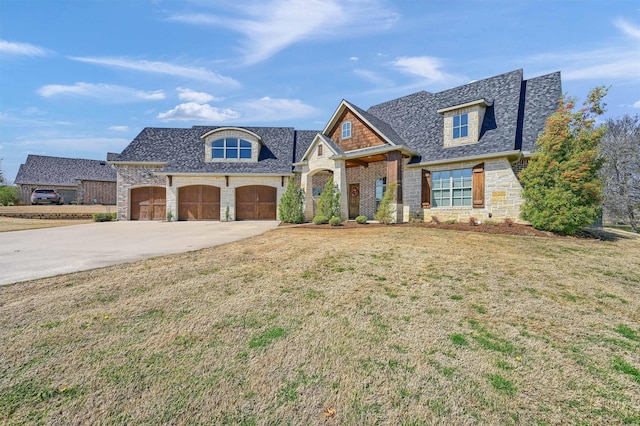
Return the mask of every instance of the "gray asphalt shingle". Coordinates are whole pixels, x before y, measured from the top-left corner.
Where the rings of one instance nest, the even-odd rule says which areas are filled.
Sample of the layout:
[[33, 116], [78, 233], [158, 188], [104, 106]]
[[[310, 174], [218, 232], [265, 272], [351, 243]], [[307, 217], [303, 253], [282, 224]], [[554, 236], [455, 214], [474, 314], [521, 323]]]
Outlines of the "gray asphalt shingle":
[[[346, 101], [347, 105], [364, 118], [379, 132], [395, 145], [403, 145], [421, 155], [411, 162], [430, 161], [443, 161], [473, 156], [511, 151], [520, 149], [527, 151], [534, 149], [537, 136], [543, 130], [546, 118], [556, 110], [561, 92], [560, 72], [527, 80], [523, 80], [523, 70], [516, 70], [511, 72], [481, 80], [436, 93], [422, 91], [373, 106], [366, 111]], [[298, 131], [288, 127], [240, 127], [259, 135], [263, 143], [258, 163], [236, 162], [205, 162], [205, 145], [201, 136], [221, 126], [195, 126], [191, 128], [146, 128], [119, 154], [108, 153], [108, 161], [139, 162], [162, 162], [167, 164], [162, 171], [169, 173], [247, 173], [289, 174], [292, 170], [292, 163], [300, 161], [318, 132], [314, 131]], [[445, 148], [443, 143], [444, 117], [438, 110], [475, 101], [485, 99], [489, 105], [486, 110], [478, 143], [461, 146]]]
[[116, 170], [104, 161], [98, 160], [45, 156], [35, 155], [29, 154], [26, 161], [20, 167], [15, 180], [15, 184], [25, 184], [45, 186], [77, 186], [77, 180], [83, 180], [107, 182], [116, 182]]
[[[561, 93], [560, 80], [560, 72], [524, 81], [522, 69], [436, 93], [420, 92], [373, 106], [366, 111], [391, 126], [408, 147], [420, 153], [422, 157], [413, 161], [432, 161], [447, 160], [491, 153], [504, 152], [535, 145], [537, 134], [543, 130], [545, 118], [554, 111]], [[444, 116], [436, 111], [474, 101], [484, 99], [493, 104], [487, 108], [481, 129], [479, 142], [475, 144], [445, 148], [443, 144]], [[521, 101], [525, 102], [521, 109]]]

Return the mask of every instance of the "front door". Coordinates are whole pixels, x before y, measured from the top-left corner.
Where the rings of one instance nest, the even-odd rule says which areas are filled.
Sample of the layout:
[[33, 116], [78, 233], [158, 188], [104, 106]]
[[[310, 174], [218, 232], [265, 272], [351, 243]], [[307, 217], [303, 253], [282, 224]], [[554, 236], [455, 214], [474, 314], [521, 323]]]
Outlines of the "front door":
[[349, 184], [349, 219], [354, 219], [361, 214], [359, 209], [360, 203], [360, 186], [359, 182], [354, 184]]

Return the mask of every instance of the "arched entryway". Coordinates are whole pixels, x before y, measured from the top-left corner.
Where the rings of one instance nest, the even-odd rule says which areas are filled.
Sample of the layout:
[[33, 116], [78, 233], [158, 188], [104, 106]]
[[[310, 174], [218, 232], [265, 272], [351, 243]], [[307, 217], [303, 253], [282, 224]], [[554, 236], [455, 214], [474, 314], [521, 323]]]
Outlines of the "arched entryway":
[[178, 188], [178, 220], [220, 220], [220, 188], [215, 186], [205, 185], [191, 185]]
[[236, 188], [236, 199], [235, 203], [236, 215], [236, 220], [276, 220], [277, 202], [277, 189], [274, 187], [259, 185], [245, 186]]
[[150, 186], [131, 189], [130, 198], [130, 220], [166, 220], [166, 191], [165, 187], [154, 187]]

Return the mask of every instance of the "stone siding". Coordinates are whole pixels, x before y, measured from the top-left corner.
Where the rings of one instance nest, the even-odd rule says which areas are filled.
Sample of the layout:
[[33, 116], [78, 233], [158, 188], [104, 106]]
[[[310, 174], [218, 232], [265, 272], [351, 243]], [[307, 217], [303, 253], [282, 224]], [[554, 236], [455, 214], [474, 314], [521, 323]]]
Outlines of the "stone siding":
[[277, 199], [278, 203], [286, 189], [287, 177], [279, 176], [228, 176], [228, 185], [226, 176], [172, 176], [170, 186], [168, 177], [154, 175], [159, 170], [153, 167], [133, 166], [120, 166], [118, 168], [118, 201], [117, 206], [118, 220], [129, 220], [130, 191], [134, 188], [149, 186], [158, 186], [166, 188], [166, 209], [167, 213], [171, 212], [174, 218], [178, 218], [178, 189], [183, 186], [198, 185], [208, 185], [220, 187], [220, 220], [235, 220], [235, 188], [251, 185], [261, 185], [275, 187], [277, 191]]
[[131, 189], [140, 187], [151, 186], [167, 187], [167, 178], [164, 176], [159, 176], [154, 174], [160, 170], [160, 167], [144, 166], [133, 166], [117, 165], [117, 220], [129, 220], [130, 195]]
[[[404, 190], [405, 197], [403, 216], [404, 221], [422, 217], [426, 222], [431, 221], [433, 215], [441, 221], [451, 220], [462, 221], [468, 221], [470, 217], [485, 221], [489, 219], [498, 221], [502, 221], [508, 218], [516, 222], [525, 223], [520, 217], [520, 208], [524, 201], [522, 197], [522, 188], [507, 158], [484, 160], [484, 190], [485, 208], [459, 207], [442, 207], [427, 209], [421, 209], [421, 193], [422, 189], [421, 174], [421, 168], [405, 169]], [[432, 172], [438, 171], [471, 168], [480, 163], [478, 160], [474, 162], [453, 163], [440, 166], [424, 167]]]
[[172, 179], [172, 184], [167, 190], [167, 212], [172, 211], [173, 217], [177, 218], [178, 206], [177, 194], [180, 187], [194, 185], [208, 185], [215, 186], [220, 188], [220, 217], [221, 221], [234, 221], [236, 216], [235, 207], [235, 190], [240, 187], [254, 185], [259, 185], [275, 187], [277, 191], [277, 197], [276, 216], [278, 216], [279, 202], [286, 189], [288, 178], [280, 176], [229, 176], [228, 181], [229, 185], [227, 187], [227, 178], [224, 176], [200, 176], [196, 177], [184, 176], [174, 176]]

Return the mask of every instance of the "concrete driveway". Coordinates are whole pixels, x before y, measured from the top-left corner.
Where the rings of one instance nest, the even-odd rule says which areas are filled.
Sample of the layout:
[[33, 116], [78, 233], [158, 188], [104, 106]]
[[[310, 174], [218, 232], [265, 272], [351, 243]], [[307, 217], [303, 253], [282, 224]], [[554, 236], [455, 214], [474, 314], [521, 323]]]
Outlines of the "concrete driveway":
[[118, 221], [114, 222], [93, 223], [60, 227], [0, 233], [0, 285], [97, 268], [160, 255], [190, 251], [227, 243], [258, 235], [278, 226], [278, 221], [204, 222], [164, 222]]

